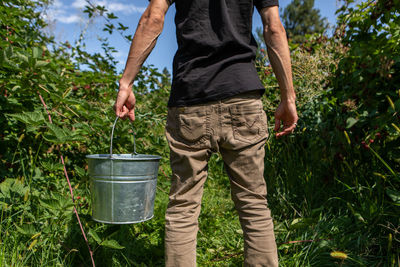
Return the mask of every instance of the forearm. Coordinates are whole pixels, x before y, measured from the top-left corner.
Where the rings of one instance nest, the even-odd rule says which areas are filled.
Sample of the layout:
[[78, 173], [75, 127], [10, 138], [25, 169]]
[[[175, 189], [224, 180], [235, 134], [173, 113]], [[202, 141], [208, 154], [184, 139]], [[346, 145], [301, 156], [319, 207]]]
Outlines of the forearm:
[[161, 33], [163, 28], [164, 21], [164, 17], [162, 16], [152, 14], [148, 9], [142, 16], [140, 20], [136, 31], [132, 41], [128, 57], [124, 71], [122, 77], [120, 81], [120, 85], [124, 88], [129, 87], [133, 83], [135, 78], [144, 62], [154, 47], [156, 43], [158, 37]]
[[291, 65], [290, 55], [286, 33], [281, 23], [280, 23], [273, 27], [267, 25], [264, 30], [264, 39], [267, 46], [267, 50], [270, 62], [276, 76], [280, 88], [282, 101], [295, 101], [295, 97], [296, 98], [293, 86], [292, 74]]

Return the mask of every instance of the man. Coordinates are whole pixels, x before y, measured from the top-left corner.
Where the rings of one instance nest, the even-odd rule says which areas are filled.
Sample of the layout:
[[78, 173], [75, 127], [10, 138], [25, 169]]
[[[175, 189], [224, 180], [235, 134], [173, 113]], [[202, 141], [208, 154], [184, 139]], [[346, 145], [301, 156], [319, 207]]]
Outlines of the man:
[[[221, 152], [231, 184], [231, 195], [238, 213], [244, 234], [244, 266], [278, 266], [278, 259], [272, 221], [266, 198], [266, 187], [263, 175], [264, 167], [264, 147], [267, 136], [267, 122], [260, 98], [264, 89], [258, 77], [253, 62], [255, 57], [256, 45], [251, 29], [254, 5], [260, 13], [264, 27], [264, 38], [267, 45], [269, 58], [279, 83], [281, 94], [281, 102], [275, 114], [275, 128], [277, 138], [290, 133], [296, 128], [297, 116], [291, 71], [290, 56], [285, 31], [280, 21], [278, 9], [278, 0], [175, 0], [176, 10], [175, 20], [178, 45], [178, 49], [174, 58], [172, 87], [169, 101], [166, 134], [170, 149], [170, 158], [172, 174], [169, 202], [166, 214], [165, 239], [166, 266], [196, 266], [196, 239], [203, 186], [207, 176], [207, 164], [212, 152]], [[152, 0], [140, 20], [131, 46], [125, 70], [120, 81], [120, 87], [115, 106], [116, 115], [134, 120], [135, 97], [132, 88], [133, 81], [143, 63], [155, 45], [156, 41], [162, 30], [165, 15], [173, 0]]]

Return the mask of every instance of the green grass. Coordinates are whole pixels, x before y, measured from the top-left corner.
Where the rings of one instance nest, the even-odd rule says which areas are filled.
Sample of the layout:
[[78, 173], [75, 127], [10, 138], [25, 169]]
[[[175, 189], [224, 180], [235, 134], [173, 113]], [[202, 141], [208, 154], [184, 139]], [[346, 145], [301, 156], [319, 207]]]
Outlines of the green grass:
[[[361, 185], [370, 179], [359, 179], [357, 183], [345, 184], [351, 177], [337, 177], [335, 173], [333, 180], [316, 180], [320, 168], [313, 158], [301, 159], [299, 151], [290, 151], [298, 148], [296, 142], [289, 140], [280, 144], [272, 140], [267, 147], [266, 166], [266, 177], [268, 188], [268, 198], [274, 221], [281, 266], [398, 266], [399, 246], [395, 241], [389, 244], [389, 233], [396, 237], [395, 226], [387, 223], [395, 221], [398, 207], [390, 205], [386, 197], [380, 193], [383, 185]], [[52, 211], [50, 206], [36, 212], [34, 221], [29, 212], [15, 211], [12, 215], [3, 206], [2, 211], [0, 260], [3, 266], [24, 266], [28, 265], [57, 266], [86, 266], [90, 264], [90, 259], [75, 218], [71, 212]], [[169, 180], [170, 170], [165, 159], [160, 169], [154, 215], [153, 220], [133, 225], [107, 225], [94, 222], [90, 217], [90, 206], [85, 202], [78, 206], [86, 232], [95, 231], [102, 240], [115, 239], [124, 249], [114, 249], [99, 245], [89, 233], [89, 241], [95, 253], [96, 266], [162, 266], [164, 262], [164, 216], [168, 200]], [[198, 266], [241, 266], [243, 259], [243, 242], [239, 220], [230, 197], [229, 181], [224, 171], [221, 158], [215, 154], [210, 161], [209, 176], [205, 185], [202, 208], [199, 223], [197, 258]], [[22, 196], [15, 193], [14, 204], [22, 210], [29, 209]], [[25, 227], [26, 235], [15, 227], [27, 224], [43, 225], [30, 232]], [[344, 260], [336, 259], [330, 256], [331, 251], [343, 251], [349, 256]], [[81, 184], [75, 194], [90, 198], [88, 188]], [[43, 196], [39, 199], [32, 196], [29, 205], [36, 205], [50, 196]], [[352, 165], [353, 172], [347, 174], [360, 176], [368, 170], [361, 168], [356, 170]], [[35, 245], [29, 248], [33, 241], [32, 234], [40, 232]], [[69, 194], [65, 189], [63, 195], [67, 199]], [[304, 150], [303, 157], [312, 151]], [[380, 161], [374, 161], [373, 166], [377, 167]]]

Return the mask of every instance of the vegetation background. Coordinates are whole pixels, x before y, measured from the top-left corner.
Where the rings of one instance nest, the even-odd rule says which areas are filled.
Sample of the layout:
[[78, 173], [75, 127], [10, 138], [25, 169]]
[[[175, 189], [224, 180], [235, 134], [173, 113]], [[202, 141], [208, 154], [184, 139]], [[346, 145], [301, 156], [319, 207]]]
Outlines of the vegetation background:
[[[46, 26], [40, 14], [49, 1], [5, 0], [0, 3], [0, 212], [0, 266], [91, 266], [90, 254], [74, 214], [74, 207], [78, 212], [97, 266], [163, 266], [164, 213], [167, 204], [170, 172], [168, 161], [168, 149], [164, 135], [166, 108], [170, 85], [170, 75], [151, 66], [144, 67], [137, 78], [135, 89], [138, 104], [135, 131], [139, 153], [162, 155], [159, 174], [154, 219], [136, 225], [109, 225], [97, 223], [91, 220], [89, 182], [85, 155], [108, 152], [111, 126], [115, 116], [111, 108], [116, 94], [118, 75], [112, 50], [105, 39], [102, 45], [104, 55], [87, 53], [80, 44], [58, 43], [41, 31]], [[396, 0], [367, 0], [358, 5], [349, 0], [337, 11], [339, 19], [334, 36], [327, 37], [323, 34], [307, 35], [306, 39], [291, 43], [295, 86], [297, 91], [300, 119], [298, 129], [294, 134], [280, 140], [271, 137], [266, 145], [265, 172], [269, 195], [269, 203], [273, 213], [281, 266], [400, 266], [400, 138], [400, 47], [400, 2]], [[221, 158], [215, 154], [210, 163], [210, 172], [204, 195], [198, 239], [198, 266], [240, 266], [243, 259], [242, 233], [229, 193], [229, 182], [224, 172]], [[260, 49], [256, 64], [267, 91], [263, 100], [272, 126], [274, 108], [279, 101], [278, 89], [264, 50]], [[88, 5], [85, 12], [89, 16], [100, 15], [107, 19], [103, 29], [111, 34], [125, 33], [125, 26], [118, 24], [118, 18], [103, 7]], [[131, 126], [127, 123], [119, 123], [116, 132], [115, 149], [122, 153], [132, 152], [133, 135], [123, 135]], [[65, 174], [70, 178], [74, 195], [72, 199]], [[46, 107], [52, 119], [50, 123]]]

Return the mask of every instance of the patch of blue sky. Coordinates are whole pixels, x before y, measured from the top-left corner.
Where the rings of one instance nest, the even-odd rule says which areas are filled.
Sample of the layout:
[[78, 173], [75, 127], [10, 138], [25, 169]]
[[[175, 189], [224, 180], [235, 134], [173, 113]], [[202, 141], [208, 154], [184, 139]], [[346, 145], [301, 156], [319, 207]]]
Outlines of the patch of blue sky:
[[[118, 51], [114, 55], [117, 61], [117, 69], [122, 72], [128, 54], [130, 43], [124, 39], [121, 35], [115, 32], [111, 36], [102, 30], [105, 22], [103, 17], [96, 17], [89, 19], [87, 15], [83, 10], [87, 4], [87, 0], [53, 0], [52, 4], [46, 9], [45, 18], [49, 24], [47, 31], [55, 36], [57, 42], [63, 42], [67, 41], [73, 44], [77, 42], [82, 32], [84, 37], [82, 42], [88, 52], [102, 52], [100, 38], [108, 38], [110, 45]], [[146, 61], [146, 65], [153, 65], [161, 71], [165, 66], [171, 73], [173, 57], [177, 48], [176, 41], [174, 19], [176, 6], [172, 5], [166, 16], [165, 20], [164, 29], [158, 40], [157, 44], [153, 51]], [[117, 21], [129, 27], [127, 34], [133, 34], [137, 25], [141, 15], [148, 4], [148, 0], [90, 0], [93, 4], [104, 6], [109, 12], [113, 12], [118, 18]], [[335, 12], [341, 2], [337, 0], [315, 0], [315, 7], [319, 9], [321, 16], [327, 18], [330, 25], [334, 25], [336, 21]], [[253, 30], [262, 26], [260, 17], [256, 11], [253, 20]], [[282, 13], [284, 8], [292, 0], [280, 0], [280, 9]]]

